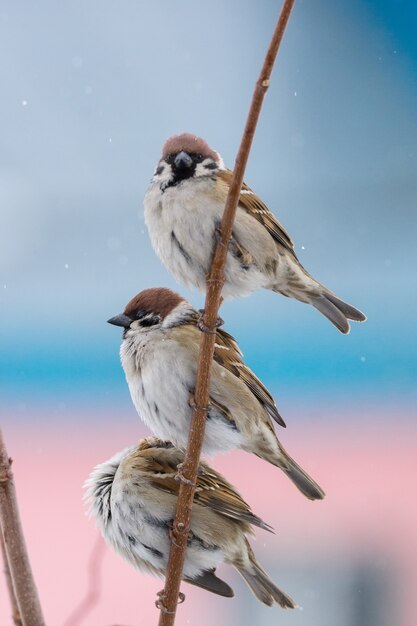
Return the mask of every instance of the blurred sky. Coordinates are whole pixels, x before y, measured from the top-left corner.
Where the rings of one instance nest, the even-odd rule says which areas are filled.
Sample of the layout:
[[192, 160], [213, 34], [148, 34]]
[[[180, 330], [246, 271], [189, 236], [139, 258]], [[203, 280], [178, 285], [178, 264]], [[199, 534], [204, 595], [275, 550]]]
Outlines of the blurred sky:
[[[0, 16], [2, 97], [0, 103], [2, 130], [0, 141], [1, 390], [9, 415], [25, 417], [34, 404], [72, 410], [77, 398], [95, 406], [120, 402], [129, 407], [123, 376], [118, 363], [119, 332], [104, 323], [136, 293], [148, 286], [172, 286], [201, 306], [201, 295], [176, 285], [152, 251], [143, 220], [142, 200], [165, 137], [185, 129], [205, 136], [232, 167], [259, 66], [277, 14], [277, 2], [179, 2], [94, 1], [44, 2], [2, 3]], [[277, 214], [295, 240], [300, 260], [314, 275], [342, 297], [365, 311], [370, 320], [344, 337], [313, 309], [267, 292], [224, 305], [226, 328], [238, 337], [249, 364], [285, 403], [284, 414], [297, 399], [306, 407], [331, 395], [365, 405], [372, 395], [386, 407], [414, 404], [417, 361], [415, 341], [416, 286], [417, 162], [416, 6], [411, 2], [297, 1], [265, 103], [245, 179]]]

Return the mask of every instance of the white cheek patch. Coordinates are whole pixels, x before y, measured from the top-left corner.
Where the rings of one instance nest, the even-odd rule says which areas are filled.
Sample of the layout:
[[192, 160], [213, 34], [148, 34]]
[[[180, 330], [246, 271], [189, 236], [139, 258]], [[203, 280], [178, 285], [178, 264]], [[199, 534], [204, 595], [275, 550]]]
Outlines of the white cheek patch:
[[167, 163], [165, 161], [161, 161], [156, 168], [153, 176], [152, 181], [161, 184], [167, 183], [173, 178], [172, 170], [171, 166]]
[[194, 177], [202, 176], [208, 176], [214, 172], [218, 169], [224, 169], [224, 162], [218, 154], [218, 160], [216, 161], [209, 157], [205, 159], [200, 163], [196, 165]]
[[208, 163], [210, 161], [207, 159], [201, 163], [198, 163], [196, 166], [194, 176], [196, 177], [209, 175], [213, 170], [210, 170], [205, 167], [204, 163]]
[[135, 330], [140, 330], [142, 328], [140, 324], [139, 320], [134, 320], [130, 325], [130, 329]]

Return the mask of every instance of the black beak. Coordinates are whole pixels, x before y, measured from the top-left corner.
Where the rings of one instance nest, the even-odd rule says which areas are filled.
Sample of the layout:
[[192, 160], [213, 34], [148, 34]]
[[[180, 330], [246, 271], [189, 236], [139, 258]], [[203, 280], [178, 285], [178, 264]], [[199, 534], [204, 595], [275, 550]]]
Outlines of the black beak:
[[192, 166], [193, 162], [193, 161], [190, 155], [184, 151], [180, 151], [175, 158], [174, 163], [177, 170], [184, 169], [188, 169]]
[[107, 323], [117, 326], [125, 328], [129, 328], [133, 320], [129, 317], [126, 315], [122, 313], [107, 320]]

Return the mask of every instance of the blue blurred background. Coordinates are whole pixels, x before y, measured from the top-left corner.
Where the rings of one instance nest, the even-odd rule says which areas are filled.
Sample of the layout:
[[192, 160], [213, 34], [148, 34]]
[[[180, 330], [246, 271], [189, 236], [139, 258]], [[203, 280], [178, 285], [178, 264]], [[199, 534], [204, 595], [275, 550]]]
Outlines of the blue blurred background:
[[[84, 401], [110, 403], [127, 398], [116, 355], [120, 337], [104, 323], [138, 291], [149, 286], [174, 286], [200, 306], [202, 298], [176, 285], [153, 254], [143, 221], [142, 200], [165, 137], [185, 129], [205, 136], [232, 167], [254, 83], [277, 12], [277, 2], [213, 2], [206, 6], [189, 3], [86, 2], [4, 3], [0, 19], [4, 54], [0, 60], [3, 90], [1, 102], [1, 227], [0, 234], [2, 333], [1, 392], [16, 417], [24, 416], [26, 404], [57, 402], [63, 408], [82, 395]], [[365, 311], [370, 321], [343, 338], [313, 310], [267, 293], [225, 305], [223, 312], [228, 327], [238, 338], [252, 367], [287, 401], [307, 395], [338, 394], [346, 399], [378, 393], [386, 403], [414, 401], [417, 366], [415, 343], [416, 278], [412, 268], [416, 261], [417, 131], [416, 39], [413, 35], [417, 9], [413, 2], [311, 2], [297, 1], [260, 122], [245, 179], [274, 210], [295, 239], [298, 255], [310, 271], [338, 294]]]
[[[3, 54], [0, 60], [3, 90], [1, 102], [1, 220], [2, 393], [16, 417], [24, 416], [26, 403], [56, 401], [61, 406], [72, 405], [76, 397], [106, 404], [127, 399], [117, 358], [118, 334], [104, 323], [137, 292], [148, 286], [172, 286], [201, 306], [202, 298], [175, 284], [152, 251], [143, 220], [142, 199], [166, 136], [186, 129], [206, 137], [232, 168], [254, 83], [277, 13], [277, 2], [177, 3], [47, 2], [33, 3], [4, 3], [0, 18]], [[295, 240], [297, 252], [308, 269], [338, 294], [366, 312], [370, 321], [343, 338], [312, 309], [267, 293], [223, 306], [227, 326], [238, 338], [252, 367], [290, 404], [295, 397], [327, 393], [364, 399], [369, 393], [383, 395], [385, 404], [414, 401], [417, 361], [414, 341], [417, 292], [415, 288], [417, 169], [416, 5], [411, 2], [297, 2], [260, 122], [245, 179], [275, 211]]]
[[[136, 427], [137, 421], [118, 360], [120, 332], [106, 324], [139, 290], [156, 285], [175, 288], [199, 307], [203, 296], [175, 284], [152, 251], [143, 218], [142, 199], [166, 137], [183, 130], [201, 134], [232, 168], [253, 88], [280, 6], [273, 1], [151, 2], [97, 0], [21, 2], [3, 1], [0, 11], [1, 71], [0, 203], [1, 409], [3, 426], [53, 425], [55, 432], [101, 420]], [[368, 315], [368, 323], [354, 326], [345, 338], [314, 310], [271, 293], [258, 293], [240, 301], [228, 302], [221, 308], [226, 328], [237, 337], [249, 364], [274, 393], [290, 428], [369, 423], [382, 430], [400, 422], [413, 423], [416, 405], [417, 351], [415, 342], [417, 234], [417, 5], [410, 0], [296, 0], [263, 110], [245, 178], [281, 220], [294, 239], [300, 260], [316, 278]]]

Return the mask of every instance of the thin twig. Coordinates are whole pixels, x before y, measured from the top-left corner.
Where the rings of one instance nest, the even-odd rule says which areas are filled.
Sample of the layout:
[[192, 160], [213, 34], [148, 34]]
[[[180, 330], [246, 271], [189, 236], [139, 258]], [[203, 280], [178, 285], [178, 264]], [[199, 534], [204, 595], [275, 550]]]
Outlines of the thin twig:
[[11, 461], [8, 456], [3, 440], [2, 434], [0, 429], [0, 523], [2, 528], [4, 543], [16, 600], [24, 626], [45, 626], [44, 620], [38, 595], [29, 560], [20, 519], [14, 482], [11, 470]]
[[188, 441], [187, 449], [182, 469], [183, 480], [180, 485], [176, 514], [173, 526], [173, 540], [171, 544], [164, 589], [159, 595], [157, 605], [161, 610], [158, 626], [173, 626], [179, 597], [180, 586], [190, 525], [191, 512], [199, 463], [203, 441], [209, 396], [210, 377], [214, 351], [216, 322], [221, 301], [221, 292], [224, 281], [224, 273], [229, 241], [231, 234], [246, 166], [264, 97], [269, 86], [270, 78], [276, 56], [295, 0], [284, 0], [280, 15], [258, 79], [256, 83], [247, 120], [236, 161], [221, 225], [221, 238], [216, 247], [208, 280], [203, 323], [210, 332], [202, 334], [200, 347], [195, 396], [195, 404]]
[[2, 529], [0, 529], [0, 543], [4, 567], [4, 571], [12, 612], [12, 616], [13, 622], [15, 626], [24, 626], [21, 618], [19, 609], [17, 603], [12, 580], [9, 566], [3, 537]]
[[105, 552], [105, 545], [102, 538], [99, 534], [90, 553], [87, 569], [88, 575], [87, 589], [85, 596], [80, 603], [74, 610], [66, 620], [64, 626], [77, 626], [82, 623], [95, 607], [100, 599], [102, 588], [101, 576], [103, 559]]

